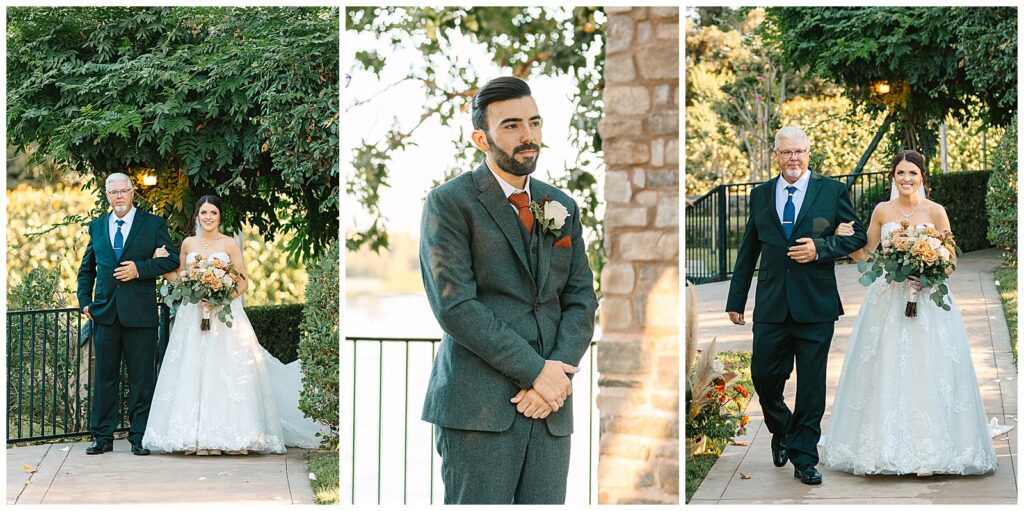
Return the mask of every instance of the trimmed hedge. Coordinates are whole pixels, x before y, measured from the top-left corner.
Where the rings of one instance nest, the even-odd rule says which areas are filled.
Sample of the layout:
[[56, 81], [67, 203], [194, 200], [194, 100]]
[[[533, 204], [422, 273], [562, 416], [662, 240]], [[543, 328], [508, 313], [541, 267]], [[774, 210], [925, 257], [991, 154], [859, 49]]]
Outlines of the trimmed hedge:
[[[965, 252], [992, 247], [986, 236], [988, 229], [988, 213], [984, 207], [990, 174], [990, 171], [969, 171], [944, 174], [930, 174], [928, 179], [931, 190], [928, 198], [943, 205], [949, 218], [951, 227], [960, 248]], [[857, 201], [855, 208], [865, 223], [869, 221], [871, 212], [878, 203], [889, 199], [889, 183], [881, 183], [866, 190]]]
[[335, 450], [339, 449], [339, 310], [340, 258], [339, 247], [336, 243], [332, 248], [307, 267], [309, 282], [306, 288], [306, 305], [301, 325], [302, 335], [298, 350], [303, 372], [303, 388], [299, 404], [301, 410], [308, 416], [329, 426], [330, 430], [322, 439], [322, 447]]
[[304, 304], [286, 304], [284, 305], [271, 305], [246, 307], [245, 312], [251, 322], [257, 338], [262, 346], [270, 353], [284, 363], [290, 363], [298, 358], [297, 351], [301, 334], [299, 326], [303, 317]]
[[931, 199], [945, 207], [953, 233], [956, 237], [958, 246], [965, 252], [993, 247], [987, 238], [988, 214], [984, 207], [990, 171], [972, 171], [933, 175], [929, 179], [932, 188]]
[[988, 182], [988, 192], [986, 196], [986, 207], [989, 217], [987, 239], [1004, 250], [1006, 262], [1015, 266], [1017, 257], [1017, 199], [1018, 195], [1017, 172], [1017, 121], [1016, 117], [1008, 127], [1005, 134], [993, 155], [993, 171]]

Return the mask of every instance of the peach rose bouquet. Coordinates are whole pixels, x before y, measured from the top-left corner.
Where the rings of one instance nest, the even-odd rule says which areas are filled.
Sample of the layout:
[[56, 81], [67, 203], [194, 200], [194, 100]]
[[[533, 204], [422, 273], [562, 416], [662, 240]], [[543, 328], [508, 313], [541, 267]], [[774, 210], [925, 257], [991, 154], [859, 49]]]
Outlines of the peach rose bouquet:
[[238, 282], [244, 278], [231, 264], [215, 258], [199, 256], [181, 272], [179, 281], [165, 283], [161, 288], [161, 294], [174, 313], [181, 304], [199, 304], [206, 300], [210, 307], [204, 307], [200, 330], [205, 331], [210, 330], [210, 321], [212, 313], [216, 312], [218, 319], [229, 327], [232, 326], [232, 317], [229, 306], [232, 300], [232, 294], [237, 287]]
[[[878, 249], [870, 255], [869, 260], [858, 262], [859, 269], [863, 274], [859, 280], [865, 286], [869, 285], [879, 277], [884, 276], [887, 282], [902, 282], [915, 279], [919, 281], [922, 288], [931, 288], [930, 299], [939, 307], [948, 312], [951, 308], [945, 299], [949, 292], [946, 282], [949, 273], [956, 268], [956, 256], [961, 253], [952, 234], [948, 231], [939, 231], [932, 226], [926, 224], [912, 225], [905, 220], [899, 228], [893, 230], [881, 240]], [[905, 309], [905, 316], [914, 318], [917, 314], [917, 305], [918, 289], [912, 286], [910, 298]]]

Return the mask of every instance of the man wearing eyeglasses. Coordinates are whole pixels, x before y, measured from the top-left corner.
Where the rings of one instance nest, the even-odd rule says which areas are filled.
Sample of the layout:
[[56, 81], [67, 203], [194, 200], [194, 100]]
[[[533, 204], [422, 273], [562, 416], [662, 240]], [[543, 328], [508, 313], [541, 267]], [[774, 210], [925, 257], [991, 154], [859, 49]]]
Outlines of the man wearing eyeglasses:
[[[91, 388], [90, 429], [94, 436], [94, 443], [86, 449], [86, 454], [95, 455], [113, 450], [113, 434], [117, 426], [121, 358], [125, 360], [129, 388], [128, 405], [130, 428], [128, 437], [133, 455], [148, 455], [150, 450], [143, 448], [141, 442], [146, 426], [155, 383], [155, 361], [159, 323], [156, 296], [156, 277], [179, 267], [178, 251], [173, 249], [164, 219], [138, 210], [133, 206], [134, 192], [130, 177], [121, 173], [113, 173], [105, 181], [106, 196], [112, 211], [91, 221], [88, 227], [90, 239], [78, 273], [78, 301], [82, 312], [94, 322], [94, 350], [96, 373]], [[168, 249], [168, 257], [152, 258], [156, 249], [162, 246]]]
[[[753, 341], [751, 375], [771, 438], [772, 462], [779, 468], [792, 461], [795, 477], [805, 484], [821, 484], [821, 476], [814, 466], [818, 463], [817, 444], [821, 435], [820, 423], [824, 412], [827, 358], [835, 322], [843, 312], [834, 274], [834, 261], [866, 245], [865, 229], [856, 217], [845, 186], [808, 168], [810, 147], [808, 137], [799, 127], [780, 128], [775, 137], [774, 154], [781, 170], [778, 176], [754, 188], [749, 198], [750, 214], [738, 254], [725, 308], [734, 324], [744, 325], [747, 298], [756, 263], [760, 259], [753, 317]], [[786, 382], [795, 364], [798, 377], [796, 402], [791, 412], [783, 397]], [[853, 236], [835, 236], [839, 224], [853, 221]]]

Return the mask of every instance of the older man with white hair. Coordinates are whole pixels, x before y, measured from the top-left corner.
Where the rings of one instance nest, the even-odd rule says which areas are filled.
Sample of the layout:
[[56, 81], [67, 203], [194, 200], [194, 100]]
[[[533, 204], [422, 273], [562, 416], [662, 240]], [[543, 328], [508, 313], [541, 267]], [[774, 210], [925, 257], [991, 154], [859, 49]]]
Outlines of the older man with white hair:
[[[129, 393], [128, 400], [130, 427], [128, 438], [133, 455], [147, 455], [150, 451], [143, 448], [142, 443], [155, 383], [155, 362], [159, 322], [156, 297], [156, 278], [179, 267], [178, 251], [174, 250], [164, 220], [157, 216], [137, 210], [133, 205], [134, 191], [130, 177], [122, 173], [113, 173], [105, 181], [105, 192], [112, 211], [92, 220], [88, 227], [90, 239], [79, 269], [77, 297], [82, 312], [94, 321], [94, 353], [96, 370], [91, 388], [90, 428], [94, 436], [94, 443], [86, 449], [86, 454], [95, 455], [113, 450], [113, 435], [118, 421], [119, 381], [122, 356], [126, 363]], [[169, 253], [167, 257], [152, 258], [157, 247], [166, 247]]]
[[[864, 246], [866, 242], [865, 229], [856, 217], [845, 186], [808, 168], [810, 145], [807, 135], [800, 128], [789, 126], [776, 133], [774, 151], [780, 170], [779, 175], [751, 190], [749, 202], [750, 214], [738, 254], [725, 310], [734, 324], [744, 325], [748, 293], [758, 257], [760, 262], [753, 315], [753, 341], [751, 373], [767, 427], [773, 436], [771, 442], [773, 464], [782, 468], [788, 459], [795, 466], [794, 475], [805, 484], [821, 484], [821, 476], [815, 467], [818, 462], [817, 444], [821, 435], [820, 423], [824, 412], [827, 358], [835, 322], [843, 311], [836, 284], [833, 262]], [[798, 376], [796, 402], [792, 412], [782, 397], [786, 383], [795, 364]], [[853, 236], [835, 236], [839, 224], [853, 221]]]

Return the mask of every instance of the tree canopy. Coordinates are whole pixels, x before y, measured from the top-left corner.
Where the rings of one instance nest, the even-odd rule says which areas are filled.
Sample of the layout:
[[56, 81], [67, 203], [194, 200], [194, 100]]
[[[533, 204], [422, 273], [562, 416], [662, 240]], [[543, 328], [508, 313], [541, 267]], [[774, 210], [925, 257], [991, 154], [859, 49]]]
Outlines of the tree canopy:
[[[484, 46], [494, 62], [516, 76], [527, 78], [532, 74], [574, 77], [577, 85], [572, 98], [576, 112], [571, 129], [571, 142], [580, 152], [580, 158], [556, 185], [566, 187], [581, 202], [584, 225], [597, 234], [590, 251], [593, 267], [602, 252], [600, 221], [595, 214], [599, 204], [596, 176], [602, 143], [596, 128], [601, 117], [604, 55], [602, 40], [604, 14], [600, 8], [551, 9], [532, 7], [433, 8], [429, 7], [355, 7], [346, 9], [347, 29], [359, 32], [370, 32], [393, 47], [417, 48], [423, 56], [422, 64], [411, 70], [403, 80], [420, 82], [428, 97], [417, 125], [410, 127], [394, 127], [380, 140], [365, 141], [355, 149], [351, 159], [355, 174], [348, 182], [348, 192], [374, 217], [369, 228], [347, 236], [347, 249], [354, 251], [365, 245], [375, 250], [389, 246], [378, 203], [380, 188], [388, 186], [390, 153], [408, 145], [410, 136], [429, 118], [436, 118], [444, 127], [467, 121], [473, 95], [488, 77], [479, 76], [477, 67], [468, 64], [450, 51], [453, 38], [464, 37]], [[388, 55], [369, 50], [355, 53], [359, 67], [379, 74], [387, 62]], [[468, 167], [469, 161], [477, 155], [467, 140], [458, 140], [453, 143], [466, 165], [448, 170], [449, 178]]]
[[157, 185], [137, 192], [144, 205], [166, 218], [179, 236], [192, 231], [191, 216], [195, 200], [203, 194], [216, 194], [223, 200], [225, 226], [235, 229], [248, 222], [269, 238], [282, 231], [296, 234], [288, 246], [290, 254], [306, 256], [324, 249], [338, 238], [338, 12], [336, 8], [186, 8], [182, 7], [32, 8], [8, 8], [8, 143], [32, 156], [33, 162], [51, 160], [61, 168], [89, 176], [98, 194], [97, 209], [106, 208], [102, 192], [105, 177], [111, 172], [157, 176]]
[[766, 9], [767, 18], [762, 27], [763, 35], [778, 46], [788, 67], [808, 70], [815, 76], [831, 80], [842, 85], [858, 107], [872, 113], [893, 112], [897, 127], [893, 132], [892, 144], [920, 150], [929, 155], [935, 154], [937, 125], [949, 115], [960, 121], [979, 116], [992, 125], [1004, 126], [1013, 118], [1017, 99], [1017, 13], [1015, 7], [967, 7], [945, 8], [923, 7], [775, 7]]

